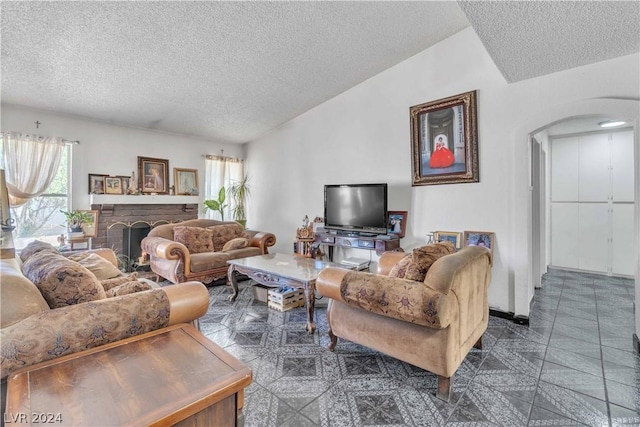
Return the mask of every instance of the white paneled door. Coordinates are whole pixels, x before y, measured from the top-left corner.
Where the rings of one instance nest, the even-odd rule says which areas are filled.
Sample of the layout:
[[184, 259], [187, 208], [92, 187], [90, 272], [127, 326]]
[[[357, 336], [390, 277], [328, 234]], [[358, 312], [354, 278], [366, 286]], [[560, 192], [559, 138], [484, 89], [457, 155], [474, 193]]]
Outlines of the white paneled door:
[[633, 134], [630, 130], [565, 137], [551, 138], [551, 264], [555, 266], [618, 275], [633, 275], [636, 254], [634, 248], [635, 231], [634, 226], [634, 153]]

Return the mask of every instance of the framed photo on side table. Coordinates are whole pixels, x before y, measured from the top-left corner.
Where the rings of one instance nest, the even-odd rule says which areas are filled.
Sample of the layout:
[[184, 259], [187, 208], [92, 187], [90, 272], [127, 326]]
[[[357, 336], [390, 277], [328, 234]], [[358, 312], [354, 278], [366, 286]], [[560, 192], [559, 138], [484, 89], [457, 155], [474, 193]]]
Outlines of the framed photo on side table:
[[449, 241], [453, 243], [456, 250], [461, 248], [462, 242], [462, 233], [460, 232], [436, 231], [434, 234], [434, 241], [437, 242], [445, 241]]
[[491, 232], [481, 231], [464, 231], [464, 246], [480, 246], [485, 247], [490, 250], [493, 256], [493, 249], [495, 242], [495, 233]]
[[89, 194], [105, 194], [105, 184], [104, 180], [106, 175], [98, 174], [88, 174], [89, 182], [88, 186], [89, 190]]
[[169, 161], [165, 159], [151, 158], [138, 156], [139, 182], [142, 193], [148, 193], [167, 194], [169, 187]]
[[198, 169], [192, 169], [174, 168], [174, 175], [175, 195], [199, 195], [198, 180]]
[[404, 238], [406, 230], [407, 215], [407, 211], [388, 211], [387, 218], [387, 234], [398, 235], [399, 238]]

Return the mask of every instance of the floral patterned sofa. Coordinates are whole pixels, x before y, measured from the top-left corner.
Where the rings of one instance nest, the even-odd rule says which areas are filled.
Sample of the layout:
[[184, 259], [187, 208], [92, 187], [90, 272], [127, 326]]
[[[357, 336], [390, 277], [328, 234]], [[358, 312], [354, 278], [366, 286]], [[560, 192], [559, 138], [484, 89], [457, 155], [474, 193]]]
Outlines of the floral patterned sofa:
[[436, 397], [449, 402], [451, 395], [452, 377], [472, 347], [481, 348], [483, 335], [487, 328], [489, 312], [487, 291], [491, 280], [491, 252], [481, 247], [466, 247], [455, 253], [451, 242], [443, 242], [414, 249], [410, 254], [399, 252], [386, 252], [380, 257], [377, 274], [328, 267], [320, 273], [316, 283], [317, 292], [330, 299], [327, 314], [331, 342], [328, 349], [334, 350], [339, 337], [374, 349], [439, 375]]
[[0, 271], [2, 278], [0, 285], [0, 349], [1, 355], [0, 376], [3, 380], [16, 369], [145, 333], [179, 323], [191, 322], [197, 325], [197, 319], [204, 315], [208, 309], [209, 297], [206, 287], [197, 282], [161, 287], [132, 275], [125, 275], [118, 270], [115, 253], [109, 249], [86, 251], [65, 256], [47, 243], [40, 242], [30, 245], [14, 258], [0, 260]]
[[150, 263], [152, 271], [175, 284], [191, 280], [197, 280], [207, 284], [227, 276], [228, 260], [266, 254], [269, 248], [276, 243], [275, 234], [245, 229], [238, 222], [203, 219], [196, 219], [171, 224], [161, 225], [151, 230], [141, 243], [142, 249], [150, 255]]

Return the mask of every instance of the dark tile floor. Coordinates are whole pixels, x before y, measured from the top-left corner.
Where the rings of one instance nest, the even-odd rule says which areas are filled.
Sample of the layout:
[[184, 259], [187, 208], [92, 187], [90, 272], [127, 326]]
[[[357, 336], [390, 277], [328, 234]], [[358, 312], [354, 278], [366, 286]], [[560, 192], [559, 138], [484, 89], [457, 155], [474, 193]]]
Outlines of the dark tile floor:
[[436, 375], [364, 347], [340, 339], [334, 353], [328, 351], [326, 308], [316, 308], [317, 332], [309, 336], [304, 329], [306, 314], [303, 307], [282, 313], [267, 308], [264, 302], [254, 300], [250, 281], [241, 282], [241, 292], [236, 302], [228, 302], [228, 286], [211, 287], [210, 309], [200, 324], [202, 332], [253, 369], [253, 384], [246, 390], [244, 414], [246, 427], [361, 426], [597, 426], [640, 425], [640, 358], [633, 350], [632, 338], [634, 325], [633, 302], [634, 288], [632, 280], [553, 270], [545, 276], [543, 287], [536, 292], [530, 315], [530, 326], [521, 326], [497, 317], [491, 317], [482, 350], [472, 350], [458, 370], [454, 380], [454, 394], [451, 404], [435, 399]]

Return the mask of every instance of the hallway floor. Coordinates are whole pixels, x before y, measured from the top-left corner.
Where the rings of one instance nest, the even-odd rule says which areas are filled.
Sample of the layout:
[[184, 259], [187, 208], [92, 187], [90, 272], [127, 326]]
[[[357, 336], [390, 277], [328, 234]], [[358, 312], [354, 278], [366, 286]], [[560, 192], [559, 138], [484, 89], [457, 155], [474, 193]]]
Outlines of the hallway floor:
[[435, 375], [372, 350], [340, 339], [334, 353], [329, 351], [325, 307], [316, 307], [317, 332], [310, 336], [305, 331], [306, 311], [301, 307], [281, 314], [254, 299], [250, 281], [240, 282], [240, 295], [234, 303], [229, 302], [230, 288], [224, 285], [210, 288], [210, 309], [200, 324], [203, 333], [253, 369], [253, 382], [245, 392], [245, 427], [362, 426], [600, 426], [640, 425], [640, 357], [633, 350], [634, 310], [634, 280], [554, 270], [545, 276], [542, 288], [537, 290], [530, 315], [530, 326], [521, 326], [492, 315], [483, 343], [483, 350], [472, 350], [454, 376], [453, 399], [449, 405], [434, 397], [437, 380]]

